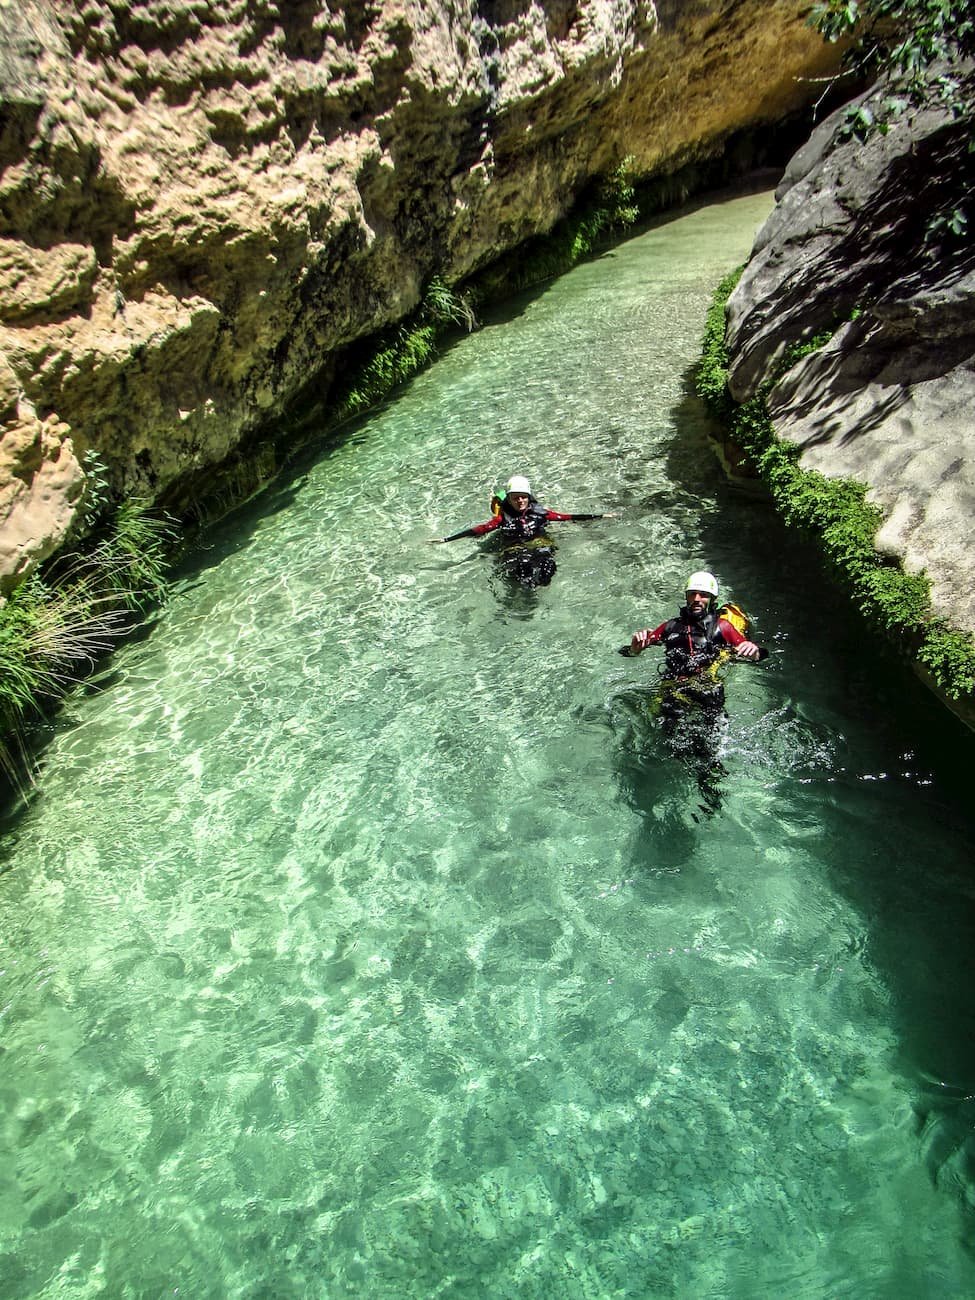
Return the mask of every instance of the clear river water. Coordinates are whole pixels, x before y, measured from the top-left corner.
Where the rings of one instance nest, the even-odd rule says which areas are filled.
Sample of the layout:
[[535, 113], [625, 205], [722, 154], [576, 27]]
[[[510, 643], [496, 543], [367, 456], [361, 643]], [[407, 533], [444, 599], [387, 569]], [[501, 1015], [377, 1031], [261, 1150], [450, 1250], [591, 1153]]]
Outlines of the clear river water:
[[[938, 707], [850, 613], [767, 506], [733, 493], [715, 464], [688, 380], [714, 283], [745, 256], [771, 197], [715, 195], [495, 313], [385, 407], [315, 453], [213, 531], [185, 563], [151, 634], [128, 644], [68, 702], [49, 736], [39, 796], [3, 823], [0, 931], [0, 1297], [119, 1297], [939, 1297], [972, 1295], [975, 886], [971, 865], [973, 738]], [[728, 669], [720, 809], [707, 816], [691, 772], [666, 752], [648, 710], [659, 654], [620, 658], [619, 644], [675, 612], [687, 573], [705, 566], [752, 615], [769, 660]], [[619, 519], [553, 525], [559, 570], [549, 588], [506, 591], [480, 542], [426, 543], [486, 516], [493, 487], [521, 472], [554, 509], [618, 512]]]

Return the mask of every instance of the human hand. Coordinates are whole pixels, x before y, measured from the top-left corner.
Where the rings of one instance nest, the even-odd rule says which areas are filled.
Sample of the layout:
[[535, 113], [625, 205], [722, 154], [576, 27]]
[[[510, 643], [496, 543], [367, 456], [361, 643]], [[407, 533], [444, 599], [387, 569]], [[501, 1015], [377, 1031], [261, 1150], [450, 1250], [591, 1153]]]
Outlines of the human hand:
[[630, 651], [631, 655], [638, 655], [647, 645], [647, 639], [650, 634], [651, 629], [644, 629], [634, 633], [631, 638], [630, 647]]
[[761, 651], [758, 645], [752, 641], [746, 640], [739, 643], [735, 648], [735, 652], [738, 657], [749, 659], [759, 659]]

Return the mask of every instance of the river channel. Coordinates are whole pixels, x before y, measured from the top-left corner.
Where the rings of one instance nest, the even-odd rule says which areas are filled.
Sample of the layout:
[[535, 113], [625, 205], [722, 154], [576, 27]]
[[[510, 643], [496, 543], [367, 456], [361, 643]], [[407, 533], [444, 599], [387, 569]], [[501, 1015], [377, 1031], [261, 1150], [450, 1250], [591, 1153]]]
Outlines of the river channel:
[[[730, 490], [705, 443], [706, 419], [688, 383], [713, 285], [745, 257], [772, 197], [715, 195], [496, 312], [383, 408], [313, 454], [214, 530], [185, 562], [151, 633], [126, 645], [65, 706], [44, 753], [40, 794], [3, 824], [0, 927], [0, 1297], [503, 1298], [972, 1296], [975, 893], [971, 868], [973, 743], [857, 621], [766, 505]], [[706, 567], [750, 614], [768, 660], [729, 668], [718, 809], [703, 807], [692, 773], [665, 751], [650, 712], [658, 652], [627, 660], [616, 652], [632, 631], [675, 613], [687, 574]], [[486, 517], [494, 486], [516, 472], [555, 510], [617, 513], [620, 518], [552, 525], [559, 569], [548, 588], [506, 590], [482, 542], [427, 543]]]

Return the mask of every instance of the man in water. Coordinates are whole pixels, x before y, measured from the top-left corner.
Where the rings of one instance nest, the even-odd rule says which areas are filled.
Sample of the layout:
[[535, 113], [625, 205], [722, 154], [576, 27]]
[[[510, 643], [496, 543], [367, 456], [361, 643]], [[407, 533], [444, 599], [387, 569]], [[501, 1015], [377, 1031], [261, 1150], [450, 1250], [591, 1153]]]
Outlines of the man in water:
[[494, 496], [492, 503], [495, 512], [491, 519], [442, 538], [431, 539], [431, 544], [442, 544], [466, 537], [481, 537], [500, 529], [501, 543], [499, 564], [504, 577], [526, 588], [549, 585], [556, 570], [553, 544], [543, 531], [546, 522], [581, 521], [618, 517], [610, 514], [565, 513], [547, 509], [533, 495], [528, 478], [514, 475], [506, 484], [504, 496]]
[[721, 722], [725, 717], [725, 689], [718, 675], [720, 667], [731, 655], [753, 662], [765, 657], [765, 652], [731, 621], [728, 609], [717, 610], [718, 586], [715, 576], [702, 570], [687, 578], [685, 602], [676, 616], [653, 629], [646, 628], [634, 633], [624, 653], [634, 657], [650, 646], [662, 645], [665, 658], [656, 703], [671, 753], [692, 768], [708, 814], [718, 811], [721, 799], [716, 781], [725, 772], [718, 758]]

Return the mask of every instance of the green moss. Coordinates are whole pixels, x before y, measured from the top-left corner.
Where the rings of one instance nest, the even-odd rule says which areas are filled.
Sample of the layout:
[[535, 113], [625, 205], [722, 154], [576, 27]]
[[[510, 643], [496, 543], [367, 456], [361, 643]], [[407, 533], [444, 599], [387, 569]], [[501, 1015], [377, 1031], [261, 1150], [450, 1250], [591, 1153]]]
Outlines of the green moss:
[[828, 332], [790, 349], [781, 365], [756, 396], [739, 405], [728, 394], [728, 357], [725, 339], [725, 306], [741, 274], [740, 268], [718, 285], [707, 319], [696, 380], [697, 391], [717, 419], [728, 428], [730, 437], [745, 451], [768, 487], [778, 511], [790, 525], [815, 538], [831, 569], [849, 590], [862, 613], [900, 646], [906, 645], [949, 699], [961, 700], [975, 689], [975, 642], [970, 635], [949, 627], [932, 613], [929, 582], [924, 575], [911, 575], [876, 550], [874, 541], [883, 516], [866, 499], [866, 486], [852, 479], [829, 478], [799, 466], [800, 449], [777, 438], [767, 409], [767, 396], [781, 375], [802, 357], [824, 345], [832, 335]]

